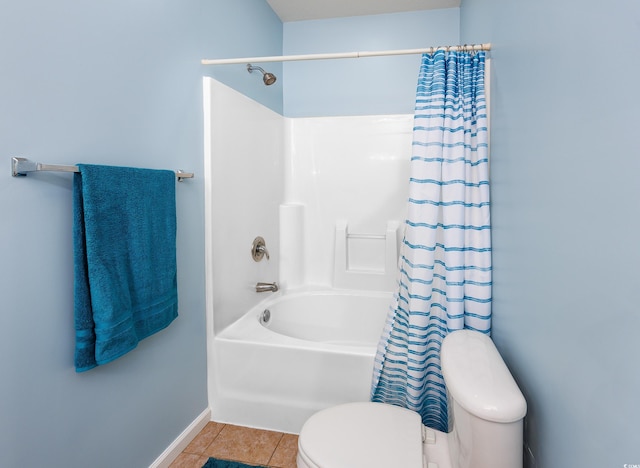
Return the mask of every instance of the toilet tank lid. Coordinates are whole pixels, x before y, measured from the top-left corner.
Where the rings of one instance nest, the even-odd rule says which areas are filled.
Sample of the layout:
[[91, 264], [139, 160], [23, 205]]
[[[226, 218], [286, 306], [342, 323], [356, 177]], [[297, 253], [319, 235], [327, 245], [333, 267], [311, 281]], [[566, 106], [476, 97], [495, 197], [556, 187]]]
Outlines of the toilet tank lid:
[[526, 415], [526, 401], [507, 367], [490, 337], [482, 333], [470, 330], [458, 330], [451, 333], [444, 339], [441, 350], [441, 363], [444, 380], [451, 397], [465, 410], [482, 419], [494, 422], [507, 423], [518, 421]]

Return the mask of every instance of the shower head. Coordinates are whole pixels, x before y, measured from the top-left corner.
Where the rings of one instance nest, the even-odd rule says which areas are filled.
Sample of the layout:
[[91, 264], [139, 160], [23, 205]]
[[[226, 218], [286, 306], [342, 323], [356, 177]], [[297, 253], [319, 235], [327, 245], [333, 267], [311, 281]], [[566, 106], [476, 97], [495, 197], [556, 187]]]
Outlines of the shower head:
[[260, 71], [263, 75], [263, 80], [264, 84], [268, 86], [271, 85], [276, 82], [276, 77], [273, 73], [265, 72], [261, 67], [255, 66], [250, 65], [252, 64], [247, 64], [247, 70], [250, 74], [251, 73], [255, 70], [256, 70]]

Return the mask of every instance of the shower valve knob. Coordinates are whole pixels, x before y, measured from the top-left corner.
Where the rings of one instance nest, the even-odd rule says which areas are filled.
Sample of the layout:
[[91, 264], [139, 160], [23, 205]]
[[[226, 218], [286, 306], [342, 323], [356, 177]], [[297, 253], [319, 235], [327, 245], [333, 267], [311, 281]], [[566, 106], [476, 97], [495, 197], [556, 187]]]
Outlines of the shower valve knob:
[[251, 254], [254, 261], [257, 262], [261, 261], [264, 256], [266, 256], [266, 259], [269, 260], [269, 253], [266, 247], [265, 241], [262, 237], [258, 236], [254, 240], [252, 245]]

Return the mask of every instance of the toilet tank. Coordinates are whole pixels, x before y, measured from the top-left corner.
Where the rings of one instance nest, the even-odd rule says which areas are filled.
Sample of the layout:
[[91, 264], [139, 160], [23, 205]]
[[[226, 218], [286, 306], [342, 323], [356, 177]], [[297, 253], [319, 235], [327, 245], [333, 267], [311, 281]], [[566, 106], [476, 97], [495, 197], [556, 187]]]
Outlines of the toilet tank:
[[453, 422], [452, 431], [449, 435], [452, 468], [522, 468], [523, 454], [523, 419], [526, 413], [526, 401], [490, 337], [482, 333], [469, 330], [459, 330], [451, 333], [444, 339], [441, 350], [441, 363], [443, 375], [448, 392], [450, 416]]

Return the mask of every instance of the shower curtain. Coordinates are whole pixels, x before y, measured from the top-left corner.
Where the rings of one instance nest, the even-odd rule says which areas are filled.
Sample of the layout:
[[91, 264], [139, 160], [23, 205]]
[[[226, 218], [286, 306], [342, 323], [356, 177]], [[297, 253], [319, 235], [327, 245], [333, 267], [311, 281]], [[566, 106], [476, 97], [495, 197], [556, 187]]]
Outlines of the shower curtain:
[[372, 401], [383, 402], [408, 408], [419, 413], [425, 425], [446, 432], [449, 428], [446, 391], [440, 365], [440, 348], [445, 335], [454, 330], [468, 328], [489, 334], [491, 325], [491, 250], [488, 163], [488, 137], [484, 79], [485, 52], [439, 52], [423, 55], [418, 81], [414, 120], [413, 148], [410, 169], [408, 213], [399, 261], [397, 289], [377, 351], [372, 382]]

